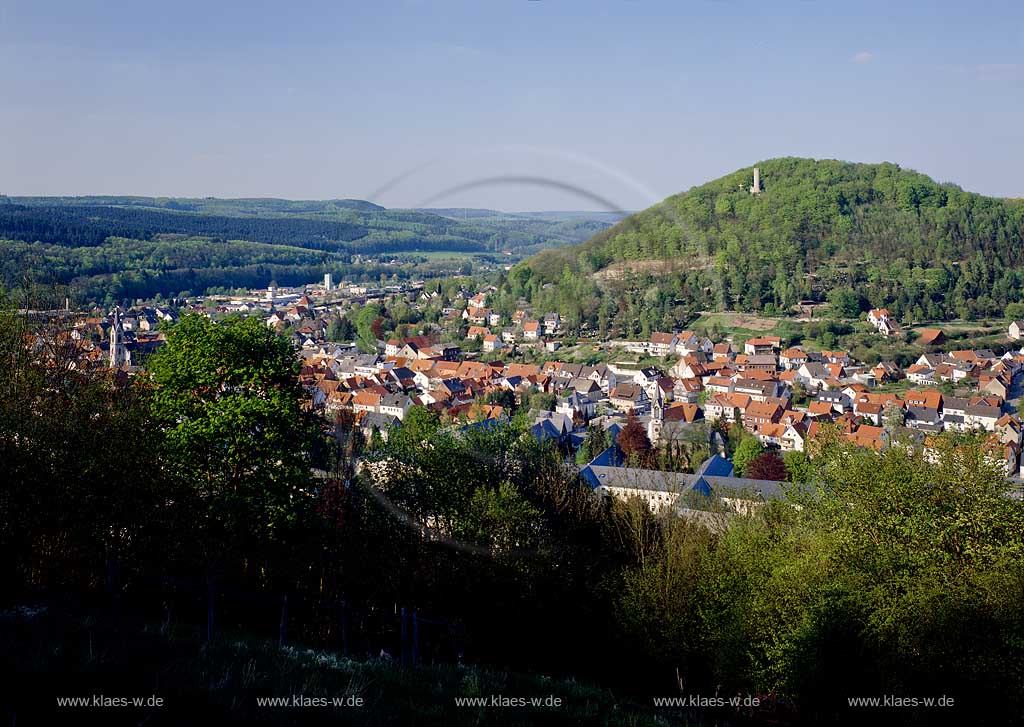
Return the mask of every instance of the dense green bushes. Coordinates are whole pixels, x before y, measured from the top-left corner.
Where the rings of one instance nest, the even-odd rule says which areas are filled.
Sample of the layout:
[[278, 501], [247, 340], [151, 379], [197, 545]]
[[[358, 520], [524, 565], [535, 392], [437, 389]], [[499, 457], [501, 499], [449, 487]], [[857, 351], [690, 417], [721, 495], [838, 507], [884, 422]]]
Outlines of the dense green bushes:
[[[617, 620], [636, 636], [638, 652], [661, 663], [663, 671], [677, 666], [695, 686], [780, 694], [796, 701], [803, 717], [815, 723], [858, 713], [847, 709], [846, 697], [892, 694], [908, 696], [954, 696], [962, 711], [928, 718], [1000, 723], [1018, 718], [1024, 698], [1024, 618], [1016, 604], [1024, 590], [1024, 507], [1004, 497], [1002, 479], [974, 442], [942, 441], [943, 465], [934, 465], [898, 446], [877, 454], [836, 441], [826, 443], [815, 462], [817, 495], [795, 497], [802, 509], [776, 502], [717, 535], [684, 520], [666, 519], [640, 544], [644, 555], [627, 573], [617, 597]], [[881, 719], [898, 718], [898, 713], [880, 714]]]

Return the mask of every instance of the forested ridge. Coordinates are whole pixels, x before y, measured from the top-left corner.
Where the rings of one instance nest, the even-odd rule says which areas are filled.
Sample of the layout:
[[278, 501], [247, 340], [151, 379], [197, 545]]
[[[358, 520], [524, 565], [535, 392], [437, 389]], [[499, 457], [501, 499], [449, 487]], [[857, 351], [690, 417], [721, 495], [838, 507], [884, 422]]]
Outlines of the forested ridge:
[[58, 206], [44, 207], [11, 204], [0, 206], [0, 235], [8, 239], [57, 244], [68, 247], [98, 246], [110, 237], [124, 237], [147, 240], [158, 234], [171, 233], [210, 236], [225, 239], [239, 239], [276, 244], [287, 244], [326, 250], [344, 250], [343, 244], [366, 236], [369, 231], [366, 226], [341, 221], [278, 217], [259, 218], [196, 214], [131, 207], [95, 206]]
[[[831, 160], [783, 158], [764, 161], [674, 196], [574, 246], [541, 252], [518, 266], [510, 276], [513, 291], [568, 314], [569, 319], [598, 325], [600, 318], [615, 319], [625, 328], [668, 326], [687, 311], [723, 309], [780, 312], [805, 299], [833, 301], [841, 315], [854, 316], [871, 306], [887, 306], [898, 319], [978, 318], [1002, 314], [1007, 303], [1021, 300], [1024, 288], [1024, 201], [984, 197], [890, 163], [862, 164]], [[762, 192], [752, 195], [753, 166], [760, 168]], [[543, 289], [547, 282], [559, 282], [558, 290]], [[598, 272], [599, 282], [588, 279]]]
[[273, 278], [285, 286], [313, 281], [328, 271], [338, 277], [369, 278], [398, 272], [354, 260], [354, 256], [435, 252], [528, 254], [542, 248], [579, 242], [608, 224], [594, 219], [489, 218], [465, 221], [419, 211], [391, 210], [360, 200], [298, 201], [270, 199], [173, 199], [136, 197], [0, 198], [0, 286], [12, 287], [27, 279], [69, 285], [74, 293], [85, 300], [206, 292], [209, 288], [263, 287]]

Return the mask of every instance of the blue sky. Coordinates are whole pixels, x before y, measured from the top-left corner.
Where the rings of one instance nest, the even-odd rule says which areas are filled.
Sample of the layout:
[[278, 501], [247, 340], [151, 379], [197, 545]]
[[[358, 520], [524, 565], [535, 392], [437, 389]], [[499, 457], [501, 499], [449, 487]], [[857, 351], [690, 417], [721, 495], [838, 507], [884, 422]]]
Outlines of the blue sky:
[[696, 1], [445, 0], [291, 3], [193, 2], [0, 0], [0, 193], [322, 198], [371, 198], [388, 206], [486, 206], [504, 209], [596, 209], [605, 204], [632, 210], [761, 159], [789, 155], [895, 162], [985, 194], [1024, 197], [1024, 2], [866, 2]]

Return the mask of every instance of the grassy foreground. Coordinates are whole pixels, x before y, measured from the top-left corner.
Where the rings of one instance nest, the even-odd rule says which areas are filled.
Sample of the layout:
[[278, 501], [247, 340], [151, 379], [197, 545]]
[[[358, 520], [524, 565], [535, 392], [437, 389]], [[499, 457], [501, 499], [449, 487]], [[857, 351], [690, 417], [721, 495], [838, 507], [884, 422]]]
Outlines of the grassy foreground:
[[[4, 724], [217, 724], [488, 725], [579, 724], [632, 726], [686, 724], [675, 715], [621, 701], [605, 690], [571, 681], [457, 665], [404, 668], [389, 658], [355, 661], [330, 652], [279, 645], [271, 641], [224, 635], [208, 644], [198, 638], [195, 629], [167, 630], [158, 625], [138, 625], [117, 630], [101, 620], [73, 618], [47, 610], [21, 609], [0, 614], [0, 677], [11, 692], [0, 698], [0, 717]], [[459, 697], [526, 699], [526, 706], [462, 706], [455, 703]], [[58, 696], [106, 700], [129, 699], [129, 705], [58, 706]], [[259, 703], [267, 697], [282, 697], [292, 701], [279, 707]], [[133, 698], [162, 698], [162, 705], [134, 704]]]

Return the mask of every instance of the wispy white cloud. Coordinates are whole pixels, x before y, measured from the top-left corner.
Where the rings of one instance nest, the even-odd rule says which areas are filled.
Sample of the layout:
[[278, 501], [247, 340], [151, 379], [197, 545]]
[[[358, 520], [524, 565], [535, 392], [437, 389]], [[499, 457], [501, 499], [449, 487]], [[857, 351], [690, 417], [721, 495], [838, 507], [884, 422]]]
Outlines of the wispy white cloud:
[[859, 64], [863, 64], [871, 62], [877, 58], [877, 54], [871, 51], [864, 50], [855, 54], [851, 57], [851, 61]]

